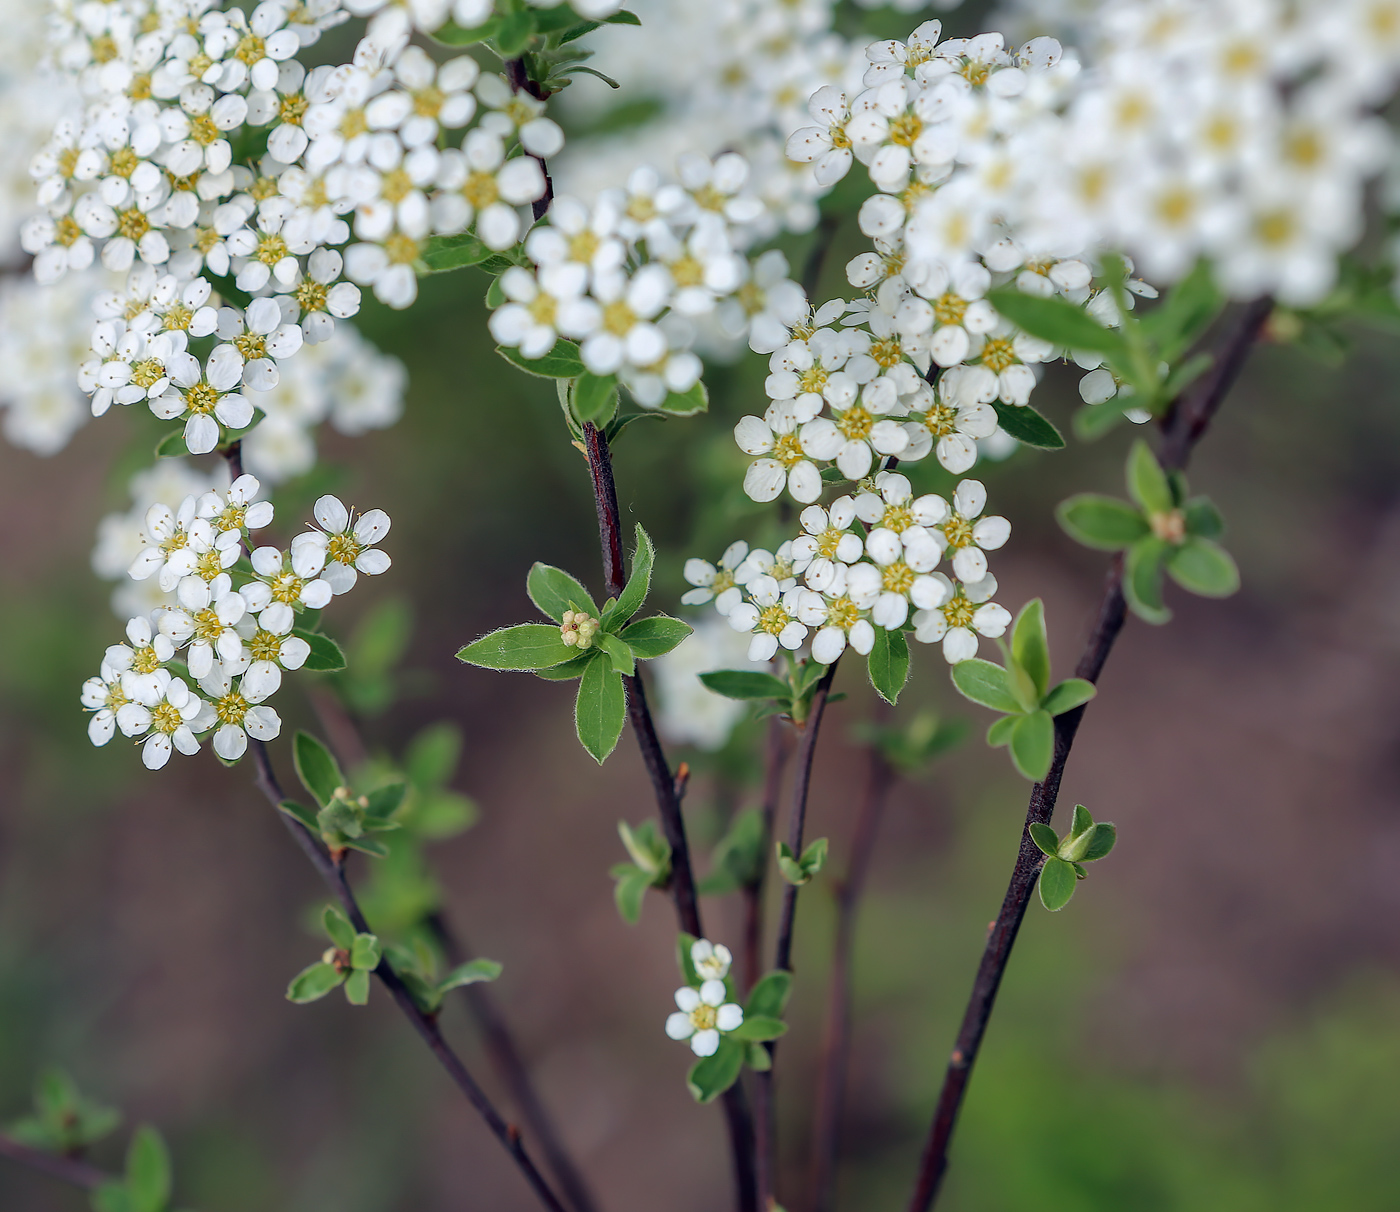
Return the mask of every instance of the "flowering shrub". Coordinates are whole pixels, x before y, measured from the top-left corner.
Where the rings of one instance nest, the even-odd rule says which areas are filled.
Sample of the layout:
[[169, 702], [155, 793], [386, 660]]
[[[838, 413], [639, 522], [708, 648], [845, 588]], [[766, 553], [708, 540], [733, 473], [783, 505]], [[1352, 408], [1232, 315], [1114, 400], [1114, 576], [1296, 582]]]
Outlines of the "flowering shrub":
[[[538, 613], [464, 645], [465, 665], [573, 683], [578, 741], [601, 764], [631, 726], [652, 782], [658, 818], [619, 828], [629, 861], [613, 868], [619, 912], [635, 923], [654, 890], [674, 902], [682, 982], [664, 1032], [691, 1048], [690, 1093], [725, 1108], [740, 1210], [775, 1208], [771, 1116], [800, 890], [822, 875], [831, 847], [804, 834], [813, 759], [838, 674], [863, 675], [893, 708], [917, 665], [997, 716], [985, 736], [1033, 786], [1021, 846], [950, 1063], [910, 1207], [931, 1207], [995, 993], [1032, 891], [1058, 911], [1117, 836], [1081, 804], [1063, 837], [1050, 826], [1064, 763], [1125, 616], [1168, 622], [1167, 587], [1222, 598], [1241, 584], [1217, 507], [1189, 491], [1184, 470], [1256, 339], [1322, 339], [1342, 317], [1400, 318], [1391, 245], [1366, 233], [1391, 224], [1393, 133], [1381, 115], [1400, 75], [1400, 7], [1392, 0], [1212, 5], [1200, 0], [1102, 0], [1079, 50], [1043, 34], [1014, 45], [998, 33], [945, 38], [940, 20], [921, 21], [903, 41], [838, 35], [829, 3], [652, 4], [640, 17], [610, 0], [261, 0], [52, 0], [42, 41], [31, 16], [19, 21], [4, 88], [24, 105], [28, 200], [2, 213], [12, 269], [0, 293], [0, 390], [10, 439], [52, 455], [84, 419], [135, 407], [164, 422], [154, 466], [132, 477], [130, 510], [103, 519], [93, 560], [125, 628], [80, 690], [93, 745], [132, 740], [151, 771], [208, 745], [225, 765], [251, 760], [261, 789], [336, 898], [321, 919], [332, 945], [287, 990], [301, 1004], [340, 988], [358, 1006], [377, 980], [428, 1043], [547, 1208], [591, 1212], [591, 1197], [536, 1099], [524, 1136], [504, 1120], [440, 1033], [436, 1016], [446, 994], [502, 975], [499, 963], [460, 956], [432, 895], [396, 920], [370, 886], [367, 913], [348, 880], [350, 850], [387, 872], [420, 867], [423, 844], [461, 827], [468, 811], [445, 787], [456, 758], [450, 733], [428, 731], [391, 769], [344, 769], [328, 744], [305, 731], [286, 739], [275, 699], [294, 674], [346, 671], [346, 693], [381, 702], [393, 659], [357, 669], [335, 634], [334, 599], [392, 570], [390, 515], [319, 494], [306, 528], [292, 534], [263, 492], [311, 470], [321, 421], [352, 437], [394, 423], [406, 372], [353, 326], [367, 294], [391, 310], [414, 306], [422, 277], [473, 268], [488, 277], [489, 335], [515, 369], [555, 383], [562, 415], [551, 440], [581, 453], [597, 505], [604, 578], [535, 563], [523, 588]], [[1059, 505], [1059, 523], [1085, 546], [1115, 554], [1089, 645], [1071, 677], [1054, 681], [1041, 599], [1010, 609], [992, 568], [1014, 532], [976, 468], [1067, 443], [1033, 401], [1041, 380], [1077, 367], [1081, 441], [1131, 424], [1126, 500], [1085, 491]], [[746, 357], [767, 359], [762, 396], [734, 427], [733, 494], [765, 508], [714, 562], [692, 555], [679, 582], [661, 578], [648, 529], [622, 527], [610, 449], [647, 440], [655, 422], [697, 426], [710, 405], [707, 370]], [[795, 770], [786, 841], [775, 837], [774, 803], [736, 818], [698, 881], [682, 809], [688, 766], [672, 767], [643, 687], [653, 661], [664, 735], [714, 750], [743, 715], [770, 719], [769, 783]], [[166, 1208], [169, 1166], [157, 1137], [137, 1134], [126, 1176], [96, 1180], [45, 1155], [50, 1170], [99, 1189], [99, 1208]], [[738, 957], [704, 932], [701, 898], [739, 891], [759, 923], [769, 878], [781, 888], [772, 965], [749, 939]], [[923, 767], [956, 738], [922, 716], [898, 724], [881, 708], [871, 760], [890, 777]], [[656, 104], [619, 137], [567, 86], [590, 73]], [[26, 1147], [68, 1154], [111, 1124], [69, 1090], [47, 1092], [79, 1137], [35, 1131]], [[835, 231], [848, 216], [868, 243], [846, 266], [843, 298], [814, 297]], [[285, 739], [306, 805], [283, 789], [268, 744]], [[622, 59], [619, 82], [586, 65], [596, 43]], [[822, 1089], [840, 1091], [841, 1047]]]

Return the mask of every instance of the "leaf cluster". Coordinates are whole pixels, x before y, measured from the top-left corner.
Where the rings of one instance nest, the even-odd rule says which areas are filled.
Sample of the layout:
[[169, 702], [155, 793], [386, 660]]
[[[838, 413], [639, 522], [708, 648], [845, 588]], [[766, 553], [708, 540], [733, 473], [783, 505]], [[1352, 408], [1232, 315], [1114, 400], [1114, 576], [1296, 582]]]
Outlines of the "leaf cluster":
[[547, 96], [572, 83], [567, 71], [583, 71], [601, 78], [612, 87], [619, 87], [610, 78], [580, 64], [592, 55], [591, 51], [573, 45], [577, 40], [603, 24], [642, 24], [637, 16], [626, 9], [600, 20], [586, 20], [565, 3], [549, 8], [532, 7], [521, 0], [507, 0], [497, 4], [497, 11], [484, 24], [468, 29], [450, 22], [433, 34], [434, 40], [449, 47], [484, 45], [502, 59], [521, 59], [527, 76], [541, 95]]
[[1061, 839], [1047, 823], [1035, 822], [1027, 826], [1031, 839], [1045, 857], [1038, 883], [1039, 896], [1046, 909], [1055, 912], [1063, 908], [1071, 898], [1078, 881], [1084, 879], [1087, 874], [1083, 864], [1101, 859], [1111, 852], [1116, 842], [1116, 827], [1110, 822], [1096, 823], [1084, 805], [1076, 805], [1070, 831]]
[[1240, 577], [1235, 561], [1216, 541], [1225, 528], [1217, 507], [1205, 496], [1189, 497], [1187, 480], [1180, 471], [1166, 472], [1144, 441], [1138, 439], [1129, 451], [1125, 473], [1131, 502], [1096, 494], [1080, 494], [1063, 501], [1056, 511], [1062, 528], [1080, 543], [1097, 549], [1124, 552], [1123, 590], [1130, 608], [1148, 623], [1163, 624], [1172, 617], [1163, 600], [1163, 575], [1168, 575], [1185, 590], [1206, 597], [1228, 597], [1239, 589]]
[[58, 1069], [50, 1069], [42, 1073], [35, 1085], [33, 1113], [11, 1123], [6, 1129], [11, 1137], [34, 1148], [59, 1153], [76, 1153], [111, 1133], [121, 1123], [121, 1114], [81, 1094], [69, 1075]]
[[698, 882], [698, 890], [703, 895], [723, 895], [741, 888], [756, 886], [761, 879], [766, 857], [766, 832], [761, 811], [756, 808], [748, 808], [735, 815], [726, 832], [712, 850], [710, 873]]
[[623, 678], [635, 676], [635, 661], [664, 656], [692, 632], [688, 624], [667, 615], [657, 615], [633, 621], [649, 594], [655, 547], [644, 529], [638, 524], [629, 579], [617, 599], [609, 598], [600, 610], [579, 581], [563, 570], [536, 562], [527, 579], [527, 593], [542, 613], [561, 625], [566, 612], [582, 613], [600, 625], [585, 650], [565, 643], [560, 625], [527, 623], [497, 630], [462, 648], [456, 656], [466, 663], [489, 669], [531, 671], [548, 680], [579, 680], [575, 714], [578, 740], [600, 765], [615, 748], [625, 720], [626, 694]]
[[954, 686], [969, 700], [1004, 714], [988, 728], [986, 740], [993, 747], [1008, 746], [1013, 765], [1025, 778], [1040, 782], [1048, 773], [1053, 759], [1054, 741], [1053, 717], [1083, 705], [1095, 696], [1095, 686], [1082, 678], [1070, 678], [1051, 686], [1051, 667], [1042, 600], [1034, 599], [1023, 607], [1015, 621], [1010, 648], [1002, 645], [1005, 667], [976, 657], [953, 666], [951, 676]]
[[128, 1149], [124, 1176], [104, 1183], [92, 1192], [92, 1206], [95, 1212], [167, 1212], [172, 1190], [172, 1172], [168, 1149], [161, 1135], [152, 1127], [143, 1124], [134, 1133]]
[[427, 1014], [437, 1014], [446, 994], [454, 989], [498, 979], [503, 969], [500, 963], [491, 959], [479, 958], [459, 964], [442, 975], [438, 976], [438, 957], [421, 937], [410, 945], [394, 944], [385, 948], [385, 957], [412, 997], [416, 1005]]
[[387, 845], [370, 835], [400, 829], [400, 822], [394, 818], [408, 791], [408, 783], [399, 779], [357, 796], [349, 787], [337, 761], [324, 744], [306, 732], [298, 731], [294, 737], [293, 752], [296, 771], [303, 785], [315, 799], [319, 809], [314, 812], [293, 801], [283, 801], [279, 808], [322, 839], [335, 856], [350, 847], [383, 859], [389, 853]]
[[805, 847], [801, 855], [796, 857], [789, 844], [780, 842], [776, 847], [776, 861], [780, 874], [786, 882], [795, 886], [801, 886], [810, 882], [824, 867], [829, 848], [828, 839], [823, 837], [815, 840]]
[[623, 919], [630, 924], [636, 924], [639, 920], [643, 898], [649, 888], [665, 889], [669, 884], [671, 873], [672, 849], [668, 841], [658, 832], [655, 822], [647, 820], [633, 828], [624, 821], [618, 821], [618, 832], [632, 862], [613, 865], [609, 874], [616, 882], [614, 890], [616, 904]]
[[967, 721], [960, 718], [944, 720], [929, 709], [917, 711], [908, 722], [901, 725], [864, 723], [857, 727], [856, 736], [865, 743], [877, 747], [888, 764], [906, 778], [923, 773], [933, 761], [961, 743], [968, 731]]
[[322, 959], [304, 969], [289, 984], [286, 995], [287, 999], [299, 1005], [321, 999], [334, 989], [343, 985], [347, 1001], [354, 1005], [364, 1005], [368, 1002], [370, 973], [380, 964], [382, 949], [379, 939], [373, 934], [356, 932], [346, 915], [334, 906], [327, 906], [322, 916], [322, 924], [333, 945], [323, 955]]

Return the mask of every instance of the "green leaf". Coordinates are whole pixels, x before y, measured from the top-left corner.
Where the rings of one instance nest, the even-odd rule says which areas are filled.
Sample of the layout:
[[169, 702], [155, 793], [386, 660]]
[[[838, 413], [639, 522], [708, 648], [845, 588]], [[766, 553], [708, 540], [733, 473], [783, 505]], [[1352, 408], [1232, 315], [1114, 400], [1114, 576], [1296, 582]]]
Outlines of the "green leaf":
[[1111, 851], [1116, 843], [1116, 828], [1112, 822], [1099, 822], [1091, 827], [1080, 840], [1085, 843], [1083, 847], [1074, 857], [1079, 862], [1095, 861], [1104, 857]]
[[1053, 721], [1049, 713], [1043, 710], [1037, 710], [1019, 718], [1010, 738], [1010, 751], [1013, 763], [1021, 774], [1034, 782], [1042, 781], [1049, 772], [1053, 757], [1054, 737]]
[[344, 913], [337, 906], [327, 905], [322, 913], [322, 925], [327, 935], [337, 948], [349, 952], [355, 944], [356, 931]]
[[747, 1045], [746, 1058], [746, 1064], [752, 1069], [759, 1072], [768, 1072], [772, 1067], [772, 1058], [768, 1050], [761, 1044], [752, 1043]]
[[1203, 596], [1220, 598], [1234, 594], [1240, 587], [1240, 575], [1233, 558], [1220, 546], [1208, 539], [1192, 536], [1168, 555], [1166, 566], [1167, 571], [1174, 581], [1190, 592]]
[[1003, 713], [1021, 714], [1022, 708], [1012, 691], [1007, 671], [1003, 668], [981, 658], [973, 658], [954, 665], [951, 670], [951, 678], [956, 688], [967, 698], [976, 703]]
[[495, 981], [502, 973], [503, 967], [499, 962], [485, 958], [478, 958], [459, 965], [451, 970], [437, 985], [438, 992], [444, 993], [453, 989], [477, 983]]
[[1048, 858], [1057, 856], [1059, 844], [1058, 836], [1048, 824], [1033, 821], [1027, 828], [1032, 841]]
[[1224, 533], [1224, 520], [1218, 509], [1208, 497], [1200, 496], [1188, 500], [1183, 507], [1183, 512], [1186, 530], [1189, 535], [1209, 539], [1219, 538]]
[[1026, 294], [1013, 287], [1004, 287], [990, 293], [988, 297], [995, 309], [1013, 324], [1028, 333], [1054, 345], [1072, 350], [1097, 352], [1123, 359], [1127, 358], [1127, 345], [1122, 335], [1099, 324], [1081, 307], [1059, 297], [1042, 297]]
[[1201, 353], [1174, 367], [1162, 384], [1159, 390], [1159, 399], [1170, 400], [1176, 398], [1193, 382], [1214, 364], [1213, 354]]
[[431, 273], [444, 272], [479, 264], [492, 255], [492, 251], [470, 232], [451, 235], [436, 235], [429, 238], [421, 255], [422, 262]]
[[804, 870], [794, 856], [790, 847], [785, 843], [777, 843], [776, 848], [776, 862], [780, 873], [785, 881], [795, 886], [801, 886], [811, 881], [811, 875]]
[[298, 1004], [304, 1004], [320, 999], [343, 982], [344, 977], [333, 965], [323, 962], [318, 962], [303, 970], [290, 983], [286, 993], [287, 999]]
[[1152, 624], [1165, 624], [1171, 617], [1171, 611], [1164, 606], [1162, 598], [1162, 577], [1163, 565], [1168, 553], [1168, 545], [1162, 540], [1150, 537], [1138, 541], [1127, 549], [1123, 583], [1125, 598], [1135, 614]]
[[624, 821], [618, 821], [618, 832], [625, 848], [639, 869], [648, 875], [652, 880], [662, 882], [669, 876], [672, 850], [670, 844], [659, 832], [654, 821], [647, 820], [642, 822], [634, 829]]
[[619, 637], [606, 633], [601, 633], [596, 638], [596, 644], [609, 656], [612, 670], [623, 676], [630, 677], [635, 675], [635, 661], [630, 648]]
[[1077, 838], [1093, 826], [1093, 818], [1084, 805], [1080, 804], [1075, 806], [1072, 816], [1070, 835], [1072, 839]]
[[1008, 435], [1025, 445], [1039, 449], [1054, 450], [1065, 448], [1065, 440], [1056, 427], [1040, 413], [1028, 405], [1010, 405], [994, 400], [993, 406], [997, 414], [1000, 426]]
[[635, 530], [635, 542], [629, 579], [612, 607], [605, 608], [602, 618], [602, 626], [605, 631], [614, 632], [633, 617], [644, 602], [649, 592], [655, 556], [654, 544], [642, 526], [637, 524]]
[[324, 744], [306, 732], [298, 731], [294, 738], [293, 754], [295, 767], [301, 782], [323, 808], [331, 804], [337, 789], [345, 785], [344, 777], [336, 761]]
[[172, 1181], [169, 1152], [160, 1134], [149, 1125], [141, 1125], [135, 1132], [128, 1150], [126, 1162], [126, 1184], [129, 1203], [132, 1212], [164, 1212], [170, 1197]]
[[750, 1017], [746, 1014], [744, 1020], [738, 1028], [728, 1034], [730, 1038], [751, 1042], [766, 1042], [780, 1037], [788, 1030], [787, 1024], [775, 1018], [759, 1016]]
[[527, 358], [516, 348], [504, 346], [497, 347], [497, 352], [508, 361], [519, 368], [535, 376], [556, 379], [575, 379], [584, 374], [586, 369], [580, 358], [578, 344], [560, 338], [550, 351], [538, 358]]
[[353, 1005], [366, 1005], [369, 999], [370, 983], [370, 972], [362, 969], [355, 969], [346, 976], [344, 987], [345, 996], [348, 1002]]
[[677, 955], [678, 965], [684, 982], [689, 986], [698, 988], [702, 982], [694, 966], [692, 955], [693, 944], [697, 941], [696, 937], [685, 932], [679, 932], [677, 939]]
[[1050, 658], [1042, 599], [1036, 598], [1027, 603], [1018, 614], [1014, 627], [1011, 646], [1013, 658], [1030, 677], [1035, 687], [1037, 701], [1045, 695], [1048, 689], [1050, 673]]
[[163, 436], [156, 445], [154, 453], [157, 458], [182, 456], [188, 453], [184, 437], [184, 427], [180, 426]]
[[599, 376], [586, 371], [574, 382], [571, 397], [574, 412], [580, 423], [591, 422], [603, 426], [615, 414], [618, 403], [618, 392], [617, 377], [613, 375]]
[[503, 14], [500, 18], [501, 24], [494, 36], [496, 48], [503, 59], [518, 58], [526, 48], [534, 32], [534, 14], [532, 10], [523, 9]]
[[1133, 444], [1128, 455], [1126, 473], [1129, 493], [1141, 508], [1149, 514], [1169, 512], [1176, 506], [1166, 473], [1144, 440], [1138, 438]]
[[1052, 716], [1057, 716], [1083, 704], [1092, 699], [1096, 693], [1096, 687], [1085, 679], [1071, 678], [1063, 681], [1053, 688], [1041, 703], [1041, 707]]
[[373, 934], [361, 933], [355, 936], [351, 950], [351, 965], [355, 970], [371, 971], [378, 966], [382, 953], [382, 947], [377, 937]]
[[792, 973], [779, 969], [768, 972], [758, 981], [750, 992], [744, 1007], [746, 1017], [751, 1015], [757, 1017], [780, 1018], [786, 1007], [791, 990]]
[[701, 1060], [692, 1067], [687, 1077], [688, 1088], [697, 1102], [704, 1104], [712, 1101], [734, 1084], [741, 1072], [746, 1051], [742, 1043], [724, 1035], [715, 1054]]
[[1199, 338], [1219, 313], [1225, 301], [1216, 285], [1208, 262], [1203, 260], [1198, 262], [1189, 274], [1178, 282], [1158, 305], [1141, 318], [1141, 332], [1154, 345], [1158, 360], [1175, 363], [1183, 351]]
[[1077, 875], [1070, 863], [1055, 857], [1047, 858], [1041, 872], [1038, 888], [1041, 901], [1045, 908], [1052, 912], [1057, 912], [1067, 904], [1072, 896], [1077, 882]]
[[302, 668], [315, 672], [332, 672], [346, 669], [347, 662], [343, 651], [333, 639], [321, 632], [311, 632], [298, 628], [292, 633], [308, 643], [310, 651]]
[[907, 641], [902, 631], [891, 631], [876, 626], [874, 643], [867, 659], [867, 666], [871, 684], [882, 699], [891, 704], [895, 704], [908, 677], [910, 666], [910, 656]]
[[761, 699], [774, 698], [786, 700], [791, 699], [791, 688], [787, 682], [765, 672], [742, 670], [726, 670], [699, 674], [699, 679], [710, 690], [729, 698], [738, 699]]
[[470, 28], [463, 28], [451, 20], [430, 35], [433, 40], [448, 46], [465, 46], [496, 38], [504, 19], [499, 16], [493, 16], [485, 21], [482, 25]]
[[630, 623], [618, 634], [638, 659], [652, 659], [671, 651], [693, 632], [691, 626], [681, 620], [664, 615], [658, 615]]
[[378, 840], [362, 836], [351, 837], [347, 836], [342, 839], [342, 843], [345, 847], [365, 853], [378, 858], [387, 858], [391, 853], [387, 845]]
[[564, 644], [559, 627], [546, 624], [521, 624], [494, 631], [461, 649], [457, 654], [458, 659], [480, 667], [501, 670], [536, 670], [558, 665], [578, 655], [578, 649]]
[[367, 806], [365, 810], [366, 816], [375, 822], [386, 822], [399, 809], [408, 790], [408, 783], [401, 781], [397, 781], [378, 788], [366, 794]]
[[986, 736], [986, 743], [993, 748], [998, 748], [1009, 744], [1014, 727], [1021, 717], [1019, 714], [1004, 715], [989, 726]]
[[709, 406], [708, 392], [702, 380], [683, 393], [669, 392], [658, 407], [661, 412], [682, 416], [694, 415], [707, 411]]
[[593, 618], [599, 617], [599, 611], [586, 589], [571, 575], [559, 568], [537, 562], [532, 567], [527, 578], [527, 594], [539, 610], [556, 623], [561, 624], [566, 611], [583, 611]]
[[581, 678], [576, 701], [576, 726], [579, 740], [600, 765], [617, 745], [624, 723], [626, 706], [625, 691], [621, 677], [604, 661], [594, 661], [587, 666]]
[[605, 24], [622, 24], [640, 26], [643, 21], [634, 13], [627, 10], [619, 10], [618, 12], [601, 19]]
[[95, 1212], [134, 1212], [125, 1183], [118, 1180], [109, 1180], [94, 1189], [92, 1196], [92, 1207]]
[[284, 800], [279, 805], [279, 809], [296, 820], [314, 834], [319, 833], [319, 825], [316, 815], [303, 806], [292, 801]]
[[621, 864], [613, 868], [612, 873], [616, 881], [614, 888], [614, 898], [620, 915], [629, 925], [635, 925], [639, 922], [642, 905], [646, 892], [652, 885], [652, 877], [638, 867], [632, 864]]
[[1149, 533], [1149, 525], [1140, 512], [1122, 500], [1096, 494], [1079, 494], [1061, 503], [1055, 513], [1063, 529], [1080, 544], [1097, 549], [1115, 551], [1126, 547]]
[[591, 647], [580, 655], [558, 665], [535, 671], [536, 676], [546, 680], [566, 681], [580, 677], [590, 662], [595, 659], [606, 660], [599, 648]]

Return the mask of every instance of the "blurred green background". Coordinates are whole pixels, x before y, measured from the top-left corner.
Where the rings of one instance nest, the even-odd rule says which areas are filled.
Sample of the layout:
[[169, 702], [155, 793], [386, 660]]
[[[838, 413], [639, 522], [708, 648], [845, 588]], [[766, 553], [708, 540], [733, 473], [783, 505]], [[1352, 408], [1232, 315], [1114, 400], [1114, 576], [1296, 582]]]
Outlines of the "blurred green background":
[[[1059, 916], [1032, 906], [971, 1088], [943, 1207], [952, 1212], [1396, 1209], [1400, 1113], [1400, 724], [1400, 417], [1395, 343], [1359, 332], [1352, 361], [1336, 368], [1289, 348], [1262, 348], [1200, 450], [1191, 479], [1222, 506], [1246, 586], [1223, 604], [1176, 595], [1168, 628], [1130, 622], [1086, 717], [1061, 796], [1119, 824], [1120, 844]], [[86, 562], [98, 516], [126, 505], [125, 481], [161, 428], [151, 417], [118, 409], [49, 462], [0, 445], [0, 1116], [20, 1115], [39, 1070], [60, 1064], [88, 1091], [165, 1130], [176, 1154], [178, 1204], [211, 1212], [512, 1212], [534, 1206], [515, 1171], [378, 990], [363, 1011], [334, 996], [305, 1009], [283, 1001], [285, 982], [325, 946], [309, 924], [323, 894], [242, 767], [225, 771], [208, 751], [151, 775], [126, 744], [90, 748], [77, 689], [121, 630]], [[636, 928], [618, 919], [606, 868], [624, 858], [614, 824], [652, 815], [650, 795], [630, 736], [600, 773], [574, 740], [568, 687], [461, 667], [451, 653], [483, 630], [532, 617], [523, 578], [536, 558], [567, 567], [599, 589], [595, 519], [582, 456], [568, 444], [551, 383], [517, 373], [491, 351], [481, 301], [488, 279], [471, 270], [426, 281], [413, 312], [365, 311], [363, 331], [410, 367], [407, 415], [394, 430], [360, 439], [323, 436], [323, 470], [276, 493], [282, 542], [319, 491], [391, 512], [393, 570], [330, 609], [326, 629], [343, 638], [385, 602], [405, 602], [413, 624], [392, 707], [361, 720], [370, 750], [396, 753], [435, 720], [455, 720], [466, 739], [455, 787], [477, 801], [479, 823], [431, 852], [455, 925], [506, 972], [495, 988], [541, 1087], [609, 1212], [728, 1207], [729, 1175], [719, 1111], [694, 1107], [683, 1083], [689, 1055], [661, 1033], [675, 983], [671, 907], [653, 893]], [[1026, 785], [976, 739], [893, 795], [860, 922], [854, 1051], [839, 1204], [862, 1212], [901, 1208], [987, 924], [998, 908], [1024, 816]], [[634, 425], [616, 450], [623, 515], [645, 523], [662, 549], [652, 604], [676, 611], [685, 555], [716, 556], [733, 537], [777, 542], [776, 515], [744, 500], [732, 422], [762, 408], [762, 358], [712, 372], [708, 416]], [[1060, 534], [1050, 511], [1073, 490], [1119, 492], [1127, 426], [1098, 443], [981, 466], [994, 509], [1012, 518], [1013, 538], [994, 564], [1008, 608], [1044, 596], [1058, 670], [1073, 666], [1105, 565]], [[832, 915], [826, 876], [801, 897], [793, 1023], [779, 1069], [783, 1201], [801, 1209]], [[809, 835], [832, 838], [831, 871], [843, 869], [864, 764], [856, 730], [873, 698], [854, 663], [843, 669], [818, 762]], [[755, 764], [763, 728], [748, 724], [719, 758], [676, 750], [697, 768], [686, 808], [702, 868], [729, 815], [755, 800], [739, 777]], [[920, 648], [901, 715], [923, 707], [988, 723], [951, 691], [939, 652]], [[0, 1162], [0, 1208], [44, 1212], [84, 1207], [84, 1197]], [[1064, 429], [1077, 401], [1073, 370], [1051, 367], [1035, 400]], [[462, 1008], [449, 1005], [444, 1024], [493, 1093], [499, 1093]], [[847, 221], [825, 265], [822, 297], [845, 290], [841, 266], [862, 244]], [[278, 698], [287, 728], [317, 725], [309, 676]], [[741, 917], [733, 896], [705, 904], [710, 936], [735, 942]], [[910, 471], [918, 488], [948, 483], [927, 463]], [[94, 1154], [115, 1167], [121, 1137]], [[273, 753], [290, 780], [286, 740]]]

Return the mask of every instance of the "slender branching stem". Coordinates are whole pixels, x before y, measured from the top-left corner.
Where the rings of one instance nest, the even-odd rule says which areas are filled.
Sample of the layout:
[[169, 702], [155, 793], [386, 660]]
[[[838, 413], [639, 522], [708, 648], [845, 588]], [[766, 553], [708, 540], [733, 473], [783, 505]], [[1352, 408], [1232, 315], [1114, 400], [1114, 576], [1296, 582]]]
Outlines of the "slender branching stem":
[[[876, 737], [868, 748], [866, 777], [850, 847], [848, 865], [844, 878], [834, 884], [837, 915], [828, 997], [827, 1020], [820, 1054], [811, 1161], [811, 1206], [814, 1212], [832, 1212], [849, 1051], [852, 1013], [852, 961], [857, 915], [876, 841], [895, 773]], [[877, 726], [886, 722], [891, 714], [891, 705], [880, 699], [872, 715]]]
[[[542, 1204], [552, 1212], [569, 1212], [534, 1163], [524, 1145], [517, 1127], [505, 1120], [441, 1034], [435, 1015], [426, 1014], [417, 1004], [385, 958], [374, 971], [377, 978], [455, 1084], [466, 1097], [522, 1173]], [[264, 743], [255, 740], [249, 744], [257, 770], [257, 785], [327, 885], [357, 932], [370, 933], [369, 927], [341, 866], [308, 830], [279, 807], [285, 798]]]
[[[1053, 761], [1047, 779], [1033, 786], [1012, 877], [999, 912], [990, 929], [927, 1138], [908, 1212], [928, 1212], [939, 1192], [948, 1162], [948, 1151], [966, 1089], [1021, 922], [1031, 897], [1043, 858], [1029, 837], [1029, 825], [1051, 821], [1067, 759], [1084, 713], [1083, 706], [1056, 718]], [[1271, 311], [1272, 301], [1262, 298], [1245, 307], [1222, 342], [1211, 368], [1171, 405], [1163, 417], [1159, 459], [1168, 470], [1182, 470], [1238, 376]], [[1127, 615], [1122, 587], [1123, 563], [1121, 555], [1113, 559], [1091, 633], [1074, 675], [1096, 683]]]
[[117, 1178], [80, 1158], [41, 1150], [22, 1143], [5, 1134], [0, 1134], [0, 1156], [73, 1186], [88, 1190], [92, 1190]]
[[778, 716], [771, 716], [768, 724], [765, 763], [765, 773], [761, 806], [761, 835], [758, 853], [760, 858], [754, 878], [743, 887], [744, 925], [742, 967], [744, 992], [752, 989], [762, 974], [762, 937], [763, 903], [769, 859], [773, 843], [773, 828], [790, 746], [787, 726]]
[[[664, 833], [671, 848], [672, 871], [670, 889], [681, 931], [703, 938], [698, 901], [676, 777], [670, 769], [654, 725], [640, 676], [625, 678], [628, 718], [649, 775]], [[606, 436], [591, 422], [583, 425], [583, 447], [589, 466], [595, 500], [607, 594], [618, 597], [626, 584], [621, 521], [609, 446]], [[740, 1212], [757, 1212], [753, 1126], [743, 1086], [736, 1082], [722, 1097], [733, 1159], [737, 1207]]]
[[[530, 77], [523, 57], [519, 57], [505, 61], [507, 80], [515, 92], [523, 92], [539, 100], [544, 100], [548, 95], [535, 80]], [[546, 214], [553, 199], [553, 184], [545, 161], [542, 157], [531, 155], [538, 163], [544, 176], [545, 186], [545, 193], [532, 204], [532, 217], [537, 221]]]

